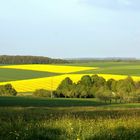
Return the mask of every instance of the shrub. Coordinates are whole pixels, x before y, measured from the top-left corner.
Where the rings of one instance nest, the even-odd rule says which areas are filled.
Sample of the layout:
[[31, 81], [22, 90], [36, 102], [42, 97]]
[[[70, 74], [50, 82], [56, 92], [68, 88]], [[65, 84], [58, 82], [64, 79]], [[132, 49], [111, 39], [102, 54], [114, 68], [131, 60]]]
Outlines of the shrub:
[[3, 96], [11, 96], [9, 95], [16, 96], [17, 95], [17, 91], [13, 88], [11, 84], [7, 84], [5, 85], [1, 85], [0, 88], [0, 95]]
[[52, 92], [44, 89], [37, 89], [33, 94], [34, 96], [41, 97], [49, 97], [49, 99], [52, 95]]

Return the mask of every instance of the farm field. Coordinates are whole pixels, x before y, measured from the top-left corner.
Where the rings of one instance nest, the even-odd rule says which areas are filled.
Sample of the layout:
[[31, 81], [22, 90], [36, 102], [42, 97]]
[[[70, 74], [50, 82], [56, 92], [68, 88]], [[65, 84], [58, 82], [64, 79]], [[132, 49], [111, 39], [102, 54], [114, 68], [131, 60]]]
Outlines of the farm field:
[[[7, 82], [1, 82], [0, 85], [4, 85], [10, 83], [13, 85], [18, 92], [32, 92], [36, 90], [38, 88], [40, 89], [55, 90], [61, 82], [61, 81], [67, 77], [70, 77], [74, 82], [78, 82], [81, 78], [83, 76], [88, 74], [66, 74], [64, 75], [54, 76], [50, 77], [40, 78], [35, 79], [23, 80]], [[126, 78], [128, 76], [116, 75], [100, 74], [97, 75], [104, 77], [106, 79], [108, 79], [113, 78], [117, 80]], [[140, 79], [140, 77], [133, 76], [133, 79], [139, 81]], [[93, 74], [89, 74], [87, 75], [91, 75]]]
[[87, 67], [91, 67], [95, 66], [93, 67], [108, 68], [112, 67], [127, 66], [135, 66], [133, 65], [138, 66], [140, 65], [140, 62], [138, 61], [136, 61], [132, 62], [134, 61], [128, 62], [130, 61], [126, 62], [128, 61], [119, 61], [121, 62], [117, 61], [119, 62], [115, 61], [90, 61], [92, 62], [86, 61], [88, 62], [76, 62], [63, 64], [63, 65], [68, 66], [82, 66]]
[[13, 81], [23, 80], [24, 78], [24, 80], [27, 79], [34, 79], [43, 77], [47, 77], [59, 75], [57, 73], [45, 72], [41, 72], [29, 70], [22, 70], [14, 69], [4, 68], [0, 68], [0, 82]]
[[66, 140], [64, 139], [71, 140], [97, 140], [99, 139], [104, 140], [104, 139], [108, 140], [112, 139], [123, 140], [129, 140], [131, 139], [136, 140], [140, 139], [140, 104], [134, 103], [136, 104], [110, 104], [101, 102], [95, 99], [48, 99], [44, 98], [24, 97], [0, 97], [0, 126], [1, 124], [0, 131], [0, 139], [12, 140], [17, 139], [23, 140], [26, 139], [35, 140], [33, 139], [42, 140], [47, 140], [45, 139], [54, 140]]
[[11, 83], [15, 88], [18, 92], [33, 92], [37, 88], [41, 89], [41, 88], [49, 90], [55, 90], [63, 79], [67, 77], [69, 77], [75, 82], [79, 81], [82, 76], [85, 75], [89, 75], [98, 74], [98, 75], [103, 77], [107, 80], [111, 78], [117, 80], [126, 78], [128, 76], [132, 76], [132, 78], [136, 81], [140, 81], [140, 63], [138, 62], [91, 62], [87, 63], [73, 63], [61, 65], [33, 65], [14, 65], [0, 66], [0, 85]]
[[4, 68], [17, 69], [29, 70], [38, 71], [42, 71], [56, 73], [62, 73], [62, 74], [74, 72], [87, 70], [96, 69], [98, 68], [94, 67], [86, 67], [82, 66], [78, 67], [74, 66], [64, 66], [60, 65], [62, 66], [56, 65], [50, 65], [32, 64], [30, 65], [17, 65], [5, 66], [1, 66], [0, 68]]
[[140, 76], [140, 62], [90, 62], [86, 63], [81, 63], [67, 64], [70, 65], [74, 65], [79, 66], [83, 65], [81, 66], [93, 67], [93, 66], [98, 68], [99, 69], [92, 70], [88, 70], [77, 72], [73, 72], [76, 73], [80, 73], [85, 74], [83, 73], [89, 74], [87, 73], [100, 74], [108, 74], [123, 75], [136, 76]]

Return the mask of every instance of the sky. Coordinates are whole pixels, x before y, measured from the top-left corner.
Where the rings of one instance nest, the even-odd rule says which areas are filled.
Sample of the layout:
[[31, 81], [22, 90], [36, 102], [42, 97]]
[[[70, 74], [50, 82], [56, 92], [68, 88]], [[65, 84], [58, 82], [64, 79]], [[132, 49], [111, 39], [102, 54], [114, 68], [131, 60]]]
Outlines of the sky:
[[90, 57], [94, 58], [107, 57], [133, 57], [140, 58], [140, 0], [0, 0], [0, 55], [27, 55], [46, 56], [56, 58], [81, 58]]

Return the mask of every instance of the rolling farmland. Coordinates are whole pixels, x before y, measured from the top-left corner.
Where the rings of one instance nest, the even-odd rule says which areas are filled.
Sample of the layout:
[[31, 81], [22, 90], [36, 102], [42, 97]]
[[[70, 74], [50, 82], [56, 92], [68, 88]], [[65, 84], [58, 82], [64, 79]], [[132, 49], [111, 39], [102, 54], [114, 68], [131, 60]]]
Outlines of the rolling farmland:
[[11, 83], [15, 89], [19, 92], [18, 96], [1, 96], [0, 101], [0, 123], [1, 125], [0, 134], [1, 132], [0, 139], [36, 139], [48, 139], [52, 140], [59, 139], [57, 140], [70, 139], [78, 140], [103, 139], [109, 140], [112, 139], [125, 140], [133, 139], [135, 140], [140, 139], [140, 116], [140, 104], [136, 102], [134, 103], [123, 103], [112, 101], [112, 103], [103, 101], [97, 98], [89, 98], [91, 99], [83, 98], [52, 98], [31, 96], [36, 89], [40, 89], [55, 90], [64, 78], [70, 77], [72, 81], [76, 83], [80, 80], [82, 76], [86, 75], [90, 75], [99, 74], [97, 75], [103, 77], [107, 80], [112, 78], [116, 80], [124, 79], [128, 76], [132, 76], [135, 81], [140, 81], [140, 68], [139, 64], [129, 63], [121, 63], [117, 62], [111, 63], [108, 62], [104, 63], [89, 63], [61, 65], [14, 65], [0, 66], [0, 85]]
[[0, 66], [0, 85], [11, 83], [18, 92], [32, 92], [37, 89], [41, 89], [41, 88], [49, 90], [55, 90], [60, 83], [64, 78], [69, 77], [75, 82], [77, 82], [84, 75], [89, 75], [98, 74], [98, 75], [103, 77], [107, 80], [111, 78], [117, 80], [126, 78], [128, 76], [132, 76], [135, 81], [139, 81], [140, 79], [140, 67], [139, 63], [125, 62], [107, 62], [103, 63], [98, 62], [94, 63], [88, 63], [78, 64], [58, 65], [48, 65], [40, 64], [20, 65], [16, 65]]

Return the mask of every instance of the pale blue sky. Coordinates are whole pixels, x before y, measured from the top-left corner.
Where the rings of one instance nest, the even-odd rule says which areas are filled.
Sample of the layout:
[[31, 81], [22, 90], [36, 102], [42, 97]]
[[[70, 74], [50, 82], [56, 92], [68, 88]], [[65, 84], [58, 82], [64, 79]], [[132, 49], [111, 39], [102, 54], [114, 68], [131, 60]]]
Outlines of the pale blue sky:
[[52, 57], [66, 58], [77, 57], [135, 57], [140, 58], [140, 0], [1, 0], [0, 3], [0, 54], [23, 55], [40, 55]]

